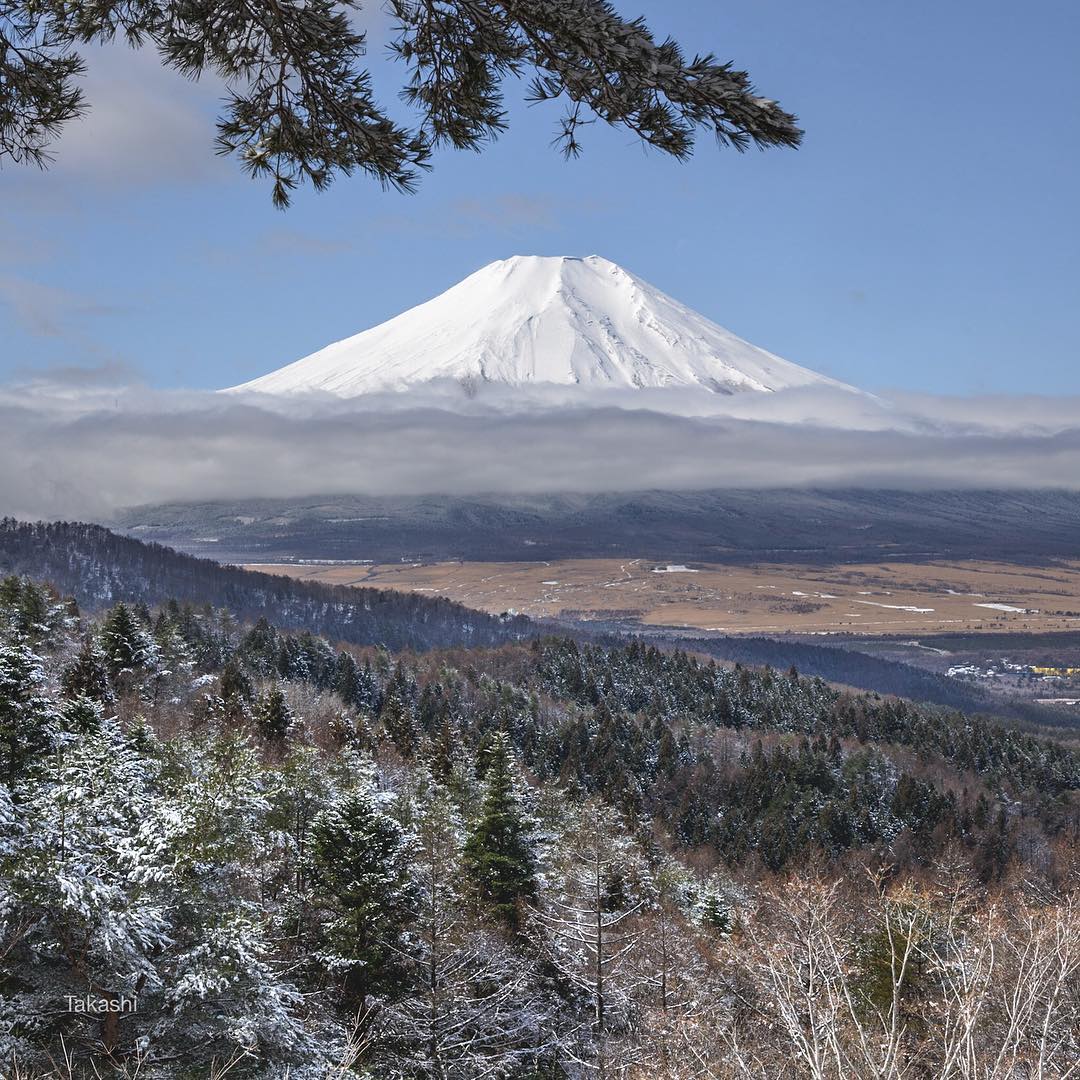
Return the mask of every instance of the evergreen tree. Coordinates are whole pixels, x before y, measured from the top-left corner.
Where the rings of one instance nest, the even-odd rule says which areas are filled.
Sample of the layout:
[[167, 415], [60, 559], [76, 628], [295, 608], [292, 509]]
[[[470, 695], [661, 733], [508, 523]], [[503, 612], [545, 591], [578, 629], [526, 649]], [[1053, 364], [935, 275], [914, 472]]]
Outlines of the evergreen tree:
[[470, 831], [465, 848], [465, 862], [468, 873], [481, 899], [499, 919], [513, 929], [521, 925], [521, 906], [536, 896], [536, 861], [528, 822], [515, 791], [515, 777], [511, 762], [508, 737], [498, 732], [489, 751], [486, 775], [486, 792], [478, 820]]
[[53, 636], [60, 617], [52, 590], [30, 579], [12, 576], [4, 580], [0, 589], [0, 612], [6, 615], [12, 629], [35, 645]]
[[20, 600], [22, 592], [22, 580], [16, 574], [10, 574], [0, 580], [0, 609], [10, 612], [16, 608]]
[[414, 916], [415, 894], [410, 875], [408, 839], [400, 825], [383, 810], [370, 775], [361, 777], [359, 785], [317, 816], [311, 827], [311, 878], [315, 899], [325, 912], [318, 952], [320, 963], [337, 979], [350, 1009], [363, 1011], [370, 996], [392, 994], [401, 988], [404, 977], [400, 936]]
[[46, 678], [41, 659], [21, 637], [8, 641], [0, 641], [0, 777], [10, 788], [14, 788], [17, 780], [39, 754], [50, 746], [55, 735], [55, 712], [44, 692]]
[[161, 992], [163, 981], [162, 960], [173, 939], [167, 911], [170, 897], [178, 891], [160, 842], [166, 827], [152, 789], [154, 766], [130, 745], [114, 718], [104, 717], [98, 704], [84, 698], [69, 704], [56, 752], [48, 756], [20, 811], [26, 842], [13, 864], [0, 869], [12, 887], [6, 916], [26, 928], [6, 962], [16, 977], [13, 985], [0, 978], [0, 993], [17, 995], [23, 1035], [56, 1048], [61, 1036], [76, 1059], [88, 1065], [130, 1052], [135, 1033], [125, 1034], [131, 1023], [119, 1012], [87, 1017], [55, 1008], [65, 994], [111, 1000]]
[[220, 697], [227, 703], [242, 707], [252, 702], [255, 698], [255, 691], [253, 683], [238, 660], [234, 657], [227, 662], [221, 674], [219, 688]]
[[101, 626], [101, 640], [107, 666], [114, 685], [129, 690], [137, 673], [151, 668], [156, 664], [157, 654], [156, 645], [130, 608], [125, 603], [119, 603], [110, 610]]
[[279, 644], [277, 632], [265, 617], [260, 617], [243, 639], [238, 650], [248, 668], [259, 675], [268, 676], [275, 671]]
[[312, 746], [296, 745], [291, 748], [272, 778], [270, 799], [271, 809], [268, 826], [272, 833], [282, 838], [282, 879], [296, 901], [295, 920], [306, 925], [308, 920], [307, 877], [311, 868], [309, 854], [312, 823], [317, 814], [328, 805], [335, 790], [336, 779], [318, 750]]
[[153, 635], [159, 654], [158, 688], [165, 684], [166, 680], [171, 680], [175, 692], [180, 692], [188, 683], [195, 669], [195, 658], [192, 647], [186, 639], [175, 617], [165, 617], [163, 612], [155, 623]]
[[429, 764], [435, 779], [441, 783], [447, 783], [453, 771], [458, 751], [457, 738], [449, 716], [444, 716], [432, 741]]
[[276, 739], [284, 738], [291, 730], [294, 723], [294, 717], [280, 686], [275, 685], [269, 689], [259, 702], [255, 712], [255, 720], [259, 731], [265, 738]]
[[269, 784], [253, 749], [241, 731], [227, 730], [207, 737], [174, 741], [164, 748], [161, 787], [170, 811], [154, 833], [177, 883], [170, 891], [170, 946], [165, 956], [162, 1009], [170, 1020], [157, 1035], [160, 1055], [185, 1059], [193, 1075], [212, 1075], [222, 1062], [243, 1058], [259, 1061], [270, 1075], [298, 1075], [303, 1061], [324, 1069], [327, 1050], [305, 1032], [304, 1015], [310, 1007], [282, 970], [270, 934], [272, 927], [260, 899], [266, 887], [264, 865], [271, 849]]
[[379, 679], [366, 658], [363, 664], [357, 671], [357, 685], [354, 704], [356, 708], [363, 710], [369, 713], [378, 713], [381, 708], [383, 694]]
[[[102, 710], [101, 703], [89, 697], [81, 696], [65, 702], [59, 712], [59, 725], [62, 732], [79, 736], [86, 736], [100, 733], [102, 729]], [[137, 729], [142, 733], [146, 729]]]
[[332, 687], [342, 698], [346, 705], [355, 707], [357, 703], [358, 679], [358, 667], [353, 657], [345, 651], [340, 651], [335, 660], [332, 679]]
[[539, 1029], [546, 1019], [530, 982], [528, 966], [507, 940], [477, 921], [464, 902], [462, 872], [463, 824], [448, 792], [422, 772], [413, 813], [415, 838], [413, 872], [418, 885], [417, 916], [408, 936], [408, 948], [415, 975], [410, 993], [392, 1009], [392, 1028], [401, 1049], [394, 1055], [403, 1075], [436, 1079], [511, 1074], [543, 1036]]
[[84, 696], [105, 704], [111, 703], [114, 696], [105, 655], [93, 634], [84, 634], [78, 655], [64, 671], [61, 680], [61, 685], [65, 694], [70, 697]]
[[701, 924], [710, 931], [722, 935], [730, 934], [732, 928], [731, 907], [718, 888], [711, 886], [704, 889], [698, 905], [699, 916]]
[[405, 758], [411, 758], [415, 752], [419, 741], [419, 733], [413, 708], [407, 695], [401, 684], [396, 679], [389, 687], [382, 704], [380, 719], [391, 739]]
[[932, 930], [925, 912], [903, 900], [885, 896], [880, 899], [874, 920], [858, 941], [853, 982], [858, 1004], [867, 1015], [893, 1016], [911, 1030], [923, 1030], [923, 1007], [935, 990], [927, 939]]

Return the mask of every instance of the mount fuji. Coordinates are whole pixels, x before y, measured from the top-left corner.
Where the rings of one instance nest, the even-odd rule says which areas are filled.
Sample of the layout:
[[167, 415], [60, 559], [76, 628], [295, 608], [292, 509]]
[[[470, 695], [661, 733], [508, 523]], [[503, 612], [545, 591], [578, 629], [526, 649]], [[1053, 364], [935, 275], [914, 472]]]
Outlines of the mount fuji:
[[612, 262], [594, 255], [586, 258], [519, 256], [490, 263], [438, 296], [379, 325], [331, 345], [271, 373], [228, 390], [287, 395], [316, 391], [349, 398], [375, 391], [403, 391], [434, 380], [455, 380], [473, 388], [483, 383], [576, 385], [586, 389], [698, 388], [716, 394], [776, 391], [794, 387], [817, 386], [853, 391], [853, 388], [790, 362], [745, 341]]

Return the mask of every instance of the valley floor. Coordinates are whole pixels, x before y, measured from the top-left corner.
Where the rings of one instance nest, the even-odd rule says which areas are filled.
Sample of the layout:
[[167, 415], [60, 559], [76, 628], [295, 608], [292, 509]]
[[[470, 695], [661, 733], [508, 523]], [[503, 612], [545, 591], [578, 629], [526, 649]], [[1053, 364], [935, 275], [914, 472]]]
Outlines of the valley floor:
[[375, 586], [446, 597], [495, 614], [511, 610], [532, 616], [639, 622], [645, 625], [745, 634], [785, 633], [883, 635], [964, 632], [1029, 633], [1080, 630], [1080, 561], [1059, 561], [1044, 567], [989, 561], [892, 562], [814, 566], [767, 564], [743, 566], [601, 558], [537, 562], [335, 563], [307, 562], [250, 565], [252, 569], [341, 585]]

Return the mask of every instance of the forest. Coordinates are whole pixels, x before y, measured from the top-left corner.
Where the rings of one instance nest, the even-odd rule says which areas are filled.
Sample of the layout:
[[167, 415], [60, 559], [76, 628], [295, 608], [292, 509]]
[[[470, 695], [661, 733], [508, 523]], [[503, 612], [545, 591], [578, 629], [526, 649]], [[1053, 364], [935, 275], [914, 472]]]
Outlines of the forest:
[[787, 639], [782, 640], [748, 635], [713, 635], [706, 639], [683, 635], [681, 642], [683, 648], [748, 665], [788, 666], [794, 662], [800, 671], [851, 686], [938, 704], [966, 711], [978, 711], [994, 704], [978, 688], [904, 663], [871, 655], [846, 646], [844, 642], [821, 645]]
[[115, 597], [98, 613], [40, 580], [13, 575], [0, 582], [0, 1067], [21, 1080], [69, 1077], [481, 1078], [810, 1077], [1069, 1077], [1080, 1059], [1080, 755], [1059, 743], [959, 712], [835, 688], [797, 671], [720, 665], [703, 655], [636, 642], [590, 644], [558, 636], [403, 649], [381, 632], [365, 645], [285, 625], [213, 599]]
[[491, 616], [445, 599], [380, 589], [325, 586], [247, 570], [184, 554], [156, 543], [144, 543], [93, 524], [60, 522], [26, 522], [0, 518], [0, 572], [26, 575], [49, 582], [92, 611], [120, 599], [154, 604], [171, 599], [227, 607], [237, 618], [254, 620], [265, 615], [284, 627], [299, 628], [357, 644], [383, 644], [390, 648], [430, 648], [455, 644], [490, 644], [525, 635], [528, 619]]
[[[524, 639], [540, 630], [524, 616], [491, 616], [438, 596], [374, 588], [338, 587], [252, 571], [181, 553], [161, 544], [134, 539], [96, 525], [80, 523], [29, 523], [0, 518], [0, 573], [25, 575], [50, 582], [91, 611], [121, 600], [159, 604], [171, 599], [194, 604], [226, 607], [242, 621], [264, 617], [284, 629], [307, 629], [330, 639], [360, 645], [383, 645], [391, 649], [427, 649], [463, 645], [481, 646]], [[682, 647], [746, 665], [788, 666], [793, 660], [803, 671], [852, 686], [935, 703], [970, 712], [989, 711], [1037, 726], [1060, 721], [1050, 710], [1031, 703], [995, 701], [976, 687], [852, 649], [756, 637], [716, 636], [682, 640]], [[578, 639], [613, 637], [626, 629], [612, 626], [576, 624], [572, 631]], [[657, 630], [641, 631], [662, 645], [680, 644], [680, 639]]]

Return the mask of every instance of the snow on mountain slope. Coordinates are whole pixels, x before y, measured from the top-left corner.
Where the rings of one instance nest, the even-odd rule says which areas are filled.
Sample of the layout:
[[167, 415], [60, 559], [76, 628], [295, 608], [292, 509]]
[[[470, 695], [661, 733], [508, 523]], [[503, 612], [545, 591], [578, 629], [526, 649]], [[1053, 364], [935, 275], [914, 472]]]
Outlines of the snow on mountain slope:
[[317, 390], [350, 397], [373, 391], [401, 390], [436, 379], [454, 379], [465, 383], [496, 382], [517, 386], [540, 383], [621, 388], [699, 387], [713, 392], [768, 391], [811, 385], [851, 388], [782, 359], [743, 340], [611, 262], [595, 255], [585, 258], [517, 256], [489, 264], [435, 298], [381, 324], [231, 390], [286, 394]]

